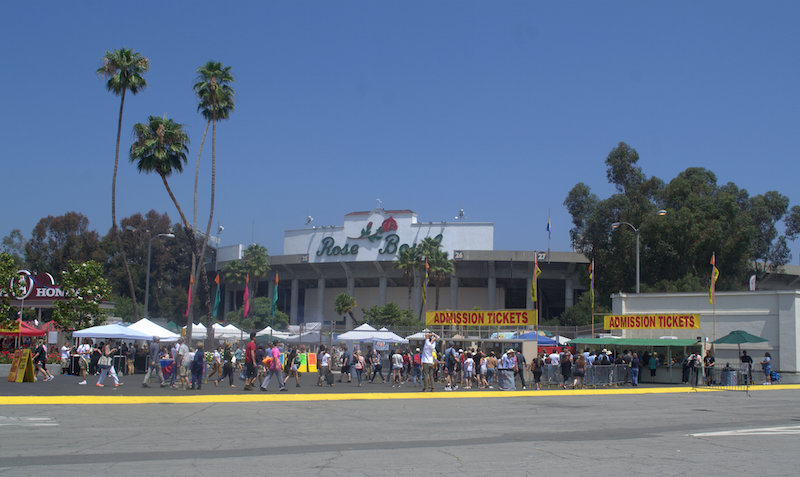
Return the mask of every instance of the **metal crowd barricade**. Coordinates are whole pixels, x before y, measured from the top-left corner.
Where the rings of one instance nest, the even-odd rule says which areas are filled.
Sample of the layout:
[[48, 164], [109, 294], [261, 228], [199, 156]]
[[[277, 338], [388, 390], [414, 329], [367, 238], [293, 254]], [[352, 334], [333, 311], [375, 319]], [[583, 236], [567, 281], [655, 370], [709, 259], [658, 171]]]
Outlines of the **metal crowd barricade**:
[[748, 363], [741, 363], [741, 365], [735, 366], [727, 365], [721, 368], [707, 368], [703, 369], [704, 375], [699, 378], [697, 388], [706, 388], [745, 392], [749, 394], [749, 388], [753, 381], [752, 370]]

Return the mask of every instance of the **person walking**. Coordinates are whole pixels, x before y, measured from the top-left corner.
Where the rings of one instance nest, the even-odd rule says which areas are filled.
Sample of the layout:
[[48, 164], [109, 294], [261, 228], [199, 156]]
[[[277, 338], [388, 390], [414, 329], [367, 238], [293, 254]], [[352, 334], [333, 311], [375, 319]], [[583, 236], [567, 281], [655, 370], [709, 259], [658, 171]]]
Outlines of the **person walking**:
[[148, 388], [150, 379], [156, 376], [160, 379], [160, 386], [165, 388], [166, 384], [165, 379], [161, 370], [160, 361], [161, 357], [160, 348], [160, 338], [155, 335], [149, 345], [148, 356], [148, 367], [142, 385], [143, 387]]
[[299, 374], [299, 368], [301, 361], [297, 348], [292, 348], [286, 360], [285, 369], [287, 369], [283, 383], [285, 388], [286, 383], [293, 375], [296, 382], [296, 387], [300, 388]]
[[112, 360], [113, 353], [117, 351], [117, 348], [111, 348], [110, 343], [105, 343], [101, 348], [101, 357], [98, 363], [98, 365], [101, 370], [99, 377], [96, 384], [97, 387], [104, 387], [103, 381], [107, 375], [110, 375], [114, 383], [115, 388], [124, 384], [119, 379], [113, 364], [113, 358]]
[[200, 390], [202, 385], [203, 377], [203, 370], [205, 361], [204, 344], [202, 341], [198, 341], [193, 360], [191, 363], [191, 385], [189, 389], [195, 389]]
[[634, 352], [632, 355], [632, 358], [629, 365], [631, 373], [631, 381], [633, 387], [638, 386], [639, 371], [641, 363], [637, 353]]
[[521, 350], [515, 353], [515, 360], [516, 358], [515, 367], [515, 375], [518, 375], [521, 383], [522, 389], [525, 390], [527, 389], [525, 378], [525, 372], [527, 365], [526, 360]]
[[536, 356], [533, 360], [531, 364], [531, 370], [534, 377], [534, 381], [536, 389], [538, 390], [542, 389], [540, 387], [541, 377], [543, 373], [544, 366], [544, 362], [541, 356]]
[[704, 370], [705, 376], [705, 384], [708, 386], [713, 385], [715, 381], [713, 375], [715, 363], [715, 359], [710, 350], [707, 350], [706, 354], [703, 359]]
[[245, 348], [245, 363], [246, 371], [245, 383], [243, 390], [249, 391], [252, 390], [257, 377], [256, 370], [256, 354], [257, 346], [255, 340], [256, 336], [256, 332], [250, 332], [250, 339]]
[[391, 357], [392, 387], [400, 387], [402, 378], [403, 358], [398, 348], [395, 348], [394, 352]]
[[231, 344], [227, 343], [222, 354], [222, 373], [217, 380], [214, 381], [216, 387], [227, 375], [229, 380], [229, 384], [231, 388], [235, 388], [234, 382], [233, 365], [233, 354], [231, 350]]
[[364, 358], [359, 351], [354, 351], [353, 354], [354, 367], [356, 374], [358, 384], [358, 388], [362, 386], [362, 376], [363, 372], [366, 367], [366, 363]]
[[348, 349], [347, 344], [342, 345], [341, 365], [341, 369], [340, 376], [338, 382], [341, 383], [346, 374], [347, 377], [347, 383], [351, 382], [351, 376], [352, 356]]
[[762, 369], [765, 375], [765, 380], [764, 385], [770, 385], [772, 382], [771, 376], [772, 372], [771, 365], [771, 355], [769, 352], [765, 352], [764, 358], [761, 363]]
[[77, 347], [76, 352], [79, 357], [79, 369], [82, 377], [82, 381], [78, 382], [79, 385], [86, 385], [87, 383], [86, 379], [87, 375], [87, 371], [89, 366], [89, 361], [92, 349], [91, 345], [89, 343], [89, 339], [85, 338], [82, 344]]
[[327, 383], [328, 377], [328, 373], [330, 373], [330, 364], [331, 356], [326, 349], [324, 345], [322, 345], [318, 353], [318, 360], [319, 364], [318, 375], [318, 379], [317, 386], [322, 387]]
[[213, 350], [212, 367], [213, 365], [212, 371], [208, 374], [207, 379], [211, 379], [215, 375], [220, 376], [222, 372], [222, 363], [221, 346]]
[[559, 362], [561, 370], [562, 380], [562, 388], [566, 389], [567, 384], [572, 373], [572, 356], [569, 350], [565, 349], [559, 356]]
[[47, 350], [42, 339], [39, 339], [33, 355], [33, 360], [36, 370], [35, 376], [40, 372], [46, 377], [42, 380], [45, 382], [48, 382], [54, 379], [54, 375], [50, 374], [46, 367], [47, 355]]
[[434, 391], [434, 354], [436, 338], [436, 334], [431, 333], [426, 334], [420, 359], [422, 366], [423, 384], [422, 393], [427, 390]]
[[287, 391], [284, 380], [280, 358], [281, 355], [278, 341], [274, 341], [272, 347], [267, 351], [268, 355], [271, 359], [267, 368], [266, 373], [267, 373], [261, 385], [261, 390], [265, 392], [271, 379], [274, 375], [279, 386], [279, 391]]
[[382, 365], [380, 351], [374, 350], [371, 357], [372, 365], [372, 375], [370, 381], [372, 383], [377, 375], [380, 375], [381, 380], [381, 384], [385, 384], [385, 378], [382, 372]]

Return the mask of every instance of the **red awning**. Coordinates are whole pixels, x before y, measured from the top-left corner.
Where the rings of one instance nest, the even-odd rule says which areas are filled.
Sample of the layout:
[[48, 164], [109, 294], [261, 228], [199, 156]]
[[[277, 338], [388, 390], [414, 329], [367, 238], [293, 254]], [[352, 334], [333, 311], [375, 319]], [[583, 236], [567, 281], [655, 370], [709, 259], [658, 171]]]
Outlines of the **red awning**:
[[44, 336], [46, 332], [35, 327], [25, 322], [21, 322], [22, 329], [20, 334], [20, 322], [16, 321], [11, 327], [7, 328], [0, 328], [0, 335], [19, 335], [28, 337], [37, 336]]

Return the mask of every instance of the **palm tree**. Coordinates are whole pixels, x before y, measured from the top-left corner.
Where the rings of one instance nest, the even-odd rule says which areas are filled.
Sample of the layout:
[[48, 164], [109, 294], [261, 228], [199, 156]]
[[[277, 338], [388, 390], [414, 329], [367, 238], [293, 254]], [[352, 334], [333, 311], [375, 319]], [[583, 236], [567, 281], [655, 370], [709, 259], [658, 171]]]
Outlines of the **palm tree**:
[[454, 264], [452, 260], [448, 258], [448, 253], [441, 250], [441, 242], [435, 238], [425, 237], [418, 246], [419, 253], [421, 256], [421, 268], [424, 272], [426, 260], [429, 267], [428, 273], [431, 281], [433, 281], [436, 288], [436, 309], [439, 309], [439, 293], [441, 285], [445, 284], [447, 279], [454, 274]]
[[430, 267], [429, 272], [430, 277], [436, 287], [435, 308], [437, 311], [439, 307], [440, 287], [446, 284], [450, 277], [455, 273], [454, 266], [454, 261], [448, 258], [448, 253], [440, 250], [434, 250], [429, 259], [429, 263]]
[[133, 282], [124, 249], [117, 231], [116, 210], [116, 180], [118, 168], [121, 127], [126, 92], [130, 91], [134, 96], [148, 85], [142, 75], [149, 70], [149, 60], [133, 50], [123, 48], [112, 52], [106, 51], [103, 64], [96, 72], [107, 79], [106, 89], [121, 97], [116, 140], [115, 159], [112, 180], [112, 233], [120, 250], [128, 279], [133, 305], [134, 316], [138, 319], [138, 312]]
[[[131, 162], [136, 162], [138, 171], [145, 173], [155, 172], [160, 176], [167, 192], [172, 200], [180, 216], [193, 253], [197, 254], [197, 246], [194, 233], [186, 217], [169, 185], [167, 178], [174, 172], [182, 172], [188, 150], [189, 139], [181, 124], [174, 122], [171, 118], [154, 116], [149, 116], [147, 124], [138, 123], [133, 126], [135, 139], [130, 149], [129, 158]], [[187, 336], [191, 336], [192, 320], [187, 320]]]
[[[225, 265], [222, 271], [223, 278], [226, 284], [230, 284], [235, 287], [239, 285], [244, 285], [246, 280], [247, 272], [241, 260], [234, 260]], [[236, 301], [236, 292], [233, 295], [233, 302], [234, 312], [238, 309]]]
[[[203, 259], [212, 225], [215, 207], [216, 135], [216, 122], [221, 119], [227, 119], [234, 108], [233, 96], [235, 91], [228, 85], [235, 80], [230, 71], [232, 67], [225, 67], [219, 62], [210, 61], [197, 69], [198, 76], [193, 88], [199, 100], [198, 109], [207, 121], [198, 152], [195, 174], [192, 227], [196, 228], [197, 212], [197, 195], [200, 160], [205, 139], [209, 125], [212, 125], [212, 159], [211, 192], [209, 217], [205, 234], [199, 254], [192, 261], [192, 274], [195, 278], [194, 283], [196, 288], [199, 274], [206, 292], [206, 299], [210, 300], [210, 291], [205, 272], [205, 263]], [[208, 316], [209, 324], [212, 319]], [[210, 309], [210, 301], [207, 305]]]
[[341, 293], [335, 297], [335, 301], [334, 303], [336, 315], [343, 316], [348, 315], [351, 321], [350, 325], [346, 325], [347, 329], [352, 326], [352, 322], [355, 321], [352, 311], [357, 305], [355, 298], [345, 293]]
[[415, 272], [419, 269], [420, 263], [420, 256], [416, 245], [411, 247], [402, 247], [397, 256], [397, 260], [393, 262], [394, 266], [402, 271], [408, 285], [408, 309], [412, 309], [412, 289], [414, 284]]

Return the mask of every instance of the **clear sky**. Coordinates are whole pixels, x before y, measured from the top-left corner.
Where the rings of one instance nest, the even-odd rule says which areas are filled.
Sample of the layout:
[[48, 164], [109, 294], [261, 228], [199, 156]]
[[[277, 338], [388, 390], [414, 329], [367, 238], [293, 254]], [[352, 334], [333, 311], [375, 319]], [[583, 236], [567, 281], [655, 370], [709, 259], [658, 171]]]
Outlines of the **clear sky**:
[[[104, 235], [111, 226], [110, 197], [119, 98], [109, 93], [95, 73], [106, 50], [130, 47], [151, 59], [147, 90], [126, 100], [117, 191], [117, 218], [154, 209], [179, 218], [157, 175], [141, 176], [127, 159], [133, 124], [163, 113], [185, 125], [192, 141], [186, 172], [170, 180], [183, 207], [190, 213], [194, 164], [204, 124], [191, 88], [197, 67], [212, 58], [234, 68], [237, 110], [219, 125], [217, 135], [217, 202], [214, 223], [224, 224], [223, 245], [256, 242], [281, 255], [284, 229], [303, 227], [305, 216], [313, 215], [315, 225], [340, 225], [346, 212], [373, 209], [379, 197], [386, 209], [413, 209], [423, 221], [451, 220], [463, 206], [468, 220], [495, 222], [495, 250], [546, 249], [548, 209], [552, 216], [552, 250], [569, 250], [570, 217], [561, 203], [573, 185], [584, 181], [602, 198], [611, 193], [602, 161], [620, 140], [639, 150], [643, 172], [668, 180], [689, 166], [714, 170], [720, 183], [733, 181], [753, 195], [776, 189], [799, 204], [798, 122], [800, 73], [799, 2], [671, 1], [302, 1], [217, 2], [164, 0], [132, 2], [86, 1], [9, 2], [0, 15], [2, 200], [0, 236], [19, 228], [27, 239], [39, 218], [75, 210], [89, 217], [91, 227]], [[210, 142], [203, 153], [199, 224], [207, 220], [210, 177]]]

